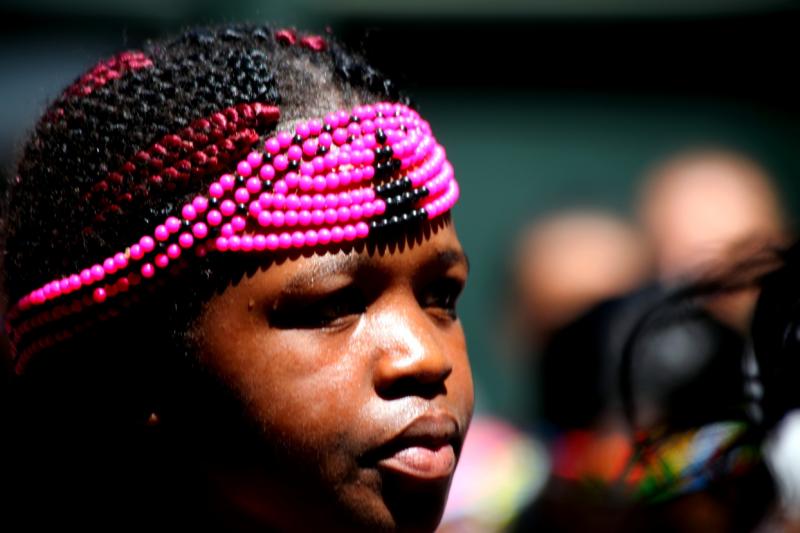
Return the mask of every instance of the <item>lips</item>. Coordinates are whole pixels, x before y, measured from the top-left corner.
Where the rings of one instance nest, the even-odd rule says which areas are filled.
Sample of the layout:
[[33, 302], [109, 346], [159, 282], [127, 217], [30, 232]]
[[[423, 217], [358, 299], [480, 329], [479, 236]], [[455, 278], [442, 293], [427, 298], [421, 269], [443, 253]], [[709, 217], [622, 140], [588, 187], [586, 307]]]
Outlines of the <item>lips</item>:
[[382, 470], [405, 477], [431, 481], [447, 479], [453, 474], [456, 464], [456, 450], [460, 443], [459, 427], [454, 418], [445, 413], [429, 413], [416, 418], [395, 437], [379, 448], [375, 454], [378, 467]]

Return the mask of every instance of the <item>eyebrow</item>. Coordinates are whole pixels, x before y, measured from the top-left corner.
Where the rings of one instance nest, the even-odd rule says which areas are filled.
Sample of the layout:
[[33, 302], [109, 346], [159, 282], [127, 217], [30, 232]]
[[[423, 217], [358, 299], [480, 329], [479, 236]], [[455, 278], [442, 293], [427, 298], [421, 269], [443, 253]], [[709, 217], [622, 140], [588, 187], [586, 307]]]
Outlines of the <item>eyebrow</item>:
[[[291, 275], [285, 284], [282, 292], [287, 293], [296, 292], [313, 284], [315, 279], [344, 274], [349, 274], [368, 264], [375, 263], [375, 258], [359, 254], [348, 254], [327, 256], [313, 263], [310, 269]], [[435, 257], [425, 263], [444, 269], [459, 265], [463, 265], [469, 273], [470, 267], [469, 259], [462, 250], [455, 248], [447, 248], [436, 253]]]

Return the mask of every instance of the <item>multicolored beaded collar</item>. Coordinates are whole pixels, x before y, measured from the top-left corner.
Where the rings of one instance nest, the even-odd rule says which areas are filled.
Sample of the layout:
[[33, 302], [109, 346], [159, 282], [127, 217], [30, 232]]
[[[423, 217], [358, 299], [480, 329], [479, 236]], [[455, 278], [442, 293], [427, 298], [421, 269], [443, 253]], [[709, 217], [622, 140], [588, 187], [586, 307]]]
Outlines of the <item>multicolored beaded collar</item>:
[[[32, 355], [89, 328], [94, 322], [114, 316], [120, 312], [106, 303], [159, 276], [171, 265], [176, 268], [190, 252], [201, 257], [213, 252], [258, 252], [317, 247], [362, 239], [375, 232], [415, 220], [432, 219], [450, 210], [459, 197], [459, 189], [443, 147], [433, 137], [428, 123], [409, 107], [395, 103], [379, 103], [331, 113], [322, 120], [301, 121], [293, 132], [280, 132], [266, 140], [262, 151], [254, 151], [236, 165], [236, 172], [223, 174], [204, 191], [137, 241], [96, 264], [42, 285], [21, 298], [8, 312], [6, 326], [15, 354], [18, 374]], [[261, 106], [260, 114], [271, 114], [275, 122], [280, 114], [277, 107]], [[84, 321], [77, 319], [93, 309], [92, 317]]]

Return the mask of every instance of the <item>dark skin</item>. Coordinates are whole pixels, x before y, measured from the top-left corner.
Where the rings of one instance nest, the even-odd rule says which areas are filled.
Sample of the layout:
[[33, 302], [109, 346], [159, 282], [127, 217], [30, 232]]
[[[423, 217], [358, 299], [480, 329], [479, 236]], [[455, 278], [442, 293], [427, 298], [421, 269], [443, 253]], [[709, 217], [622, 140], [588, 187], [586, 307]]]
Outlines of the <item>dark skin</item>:
[[374, 241], [348, 249], [312, 253], [275, 262], [234, 283], [212, 298], [198, 323], [200, 360], [236, 395], [248, 419], [255, 425], [257, 443], [233, 462], [210, 461], [213, 488], [229, 513], [246, 516], [248, 521], [285, 530], [380, 530], [431, 531], [439, 522], [473, 406], [473, 388], [462, 327], [455, 311], [455, 302], [467, 280], [468, 264], [452, 224], [446, 219], [394, 240]]

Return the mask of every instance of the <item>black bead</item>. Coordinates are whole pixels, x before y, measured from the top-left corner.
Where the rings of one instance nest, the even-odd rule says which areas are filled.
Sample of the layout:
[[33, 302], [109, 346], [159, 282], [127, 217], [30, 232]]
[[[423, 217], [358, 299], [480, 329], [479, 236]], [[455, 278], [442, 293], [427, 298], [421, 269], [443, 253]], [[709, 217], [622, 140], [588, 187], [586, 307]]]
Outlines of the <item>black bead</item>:
[[248, 209], [248, 208], [247, 204], [243, 203], [239, 203], [237, 206], [237, 211], [240, 213], [247, 213]]
[[351, 115], [349, 120], [350, 120], [351, 123], [360, 123], [360, 119], [359, 117], [355, 115]]
[[182, 226], [186, 229], [188, 229], [192, 226], [192, 222], [184, 219], [182, 222]]
[[270, 163], [271, 163], [273, 159], [273, 155], [270, 153], [269, 152], [265, 152], [263, 156], [263, 162]]
[[265, 180], [263, 183], [263, 187], [266, 189], [271, 189], [273, 186], [273, 184], [271, 180]]
[[347, 143], [352, 144], [355, 140], [355, 136], [353, 135], [351, 135], [347, 137]]
[[400, 222], [400, 218], [396, 215], [395, 215], [390, 218], [390, 223], [394, 225], [399, 223]]
[[395, 203], [395, 197], [389, 197], [385, 199], [385, 203], [387, 207], [390, 207], [394, 205]]
[[410, 217], [408, 213], [403, 213], [401, 216], [402, 221], [404, 222], [408, 222], [410, 219]]
[[323, 155], [327, 153], [328, 152], [328, 148], [324, 146], [320, 145], [319, 145], [317, 149], [317, 154], [319, 155]]
[[235, 179], [235, 182], [237, 186], [243, 186], [245, 183], [245, 178], [242, 176], [241, 175], [237, 175]]
[[380, 144], [384, 144], [387, 140], [386, 134], [383, 130], [379, 128], [376, 132], [375, 135], [376, 139]]
[[299, 161], [295, 160], [291, 160], [289, 163], [289, 168], [293, 170], [297, 170], [299, 167]]
[[220, 202], [219, 198], [213, 197], [212, 196], [209, 200], [209, 204], [211, 208], [218, 208], [220, 203]]
[[334, 130], [333, 129], [331, 125], [326, 123], [323, 127], [322, 130], [325, 132], [330, 133]]
[[296, 134], [293, 138], [292, 140], [293, 144], [302, 144], [303, 140], [303, 138], [298, 134]]
[[403, 192], [402, 197], [404, 201], [408, 201], [414, 198], [415, 195], [410, 191], [408, 191], [404, 193]]

